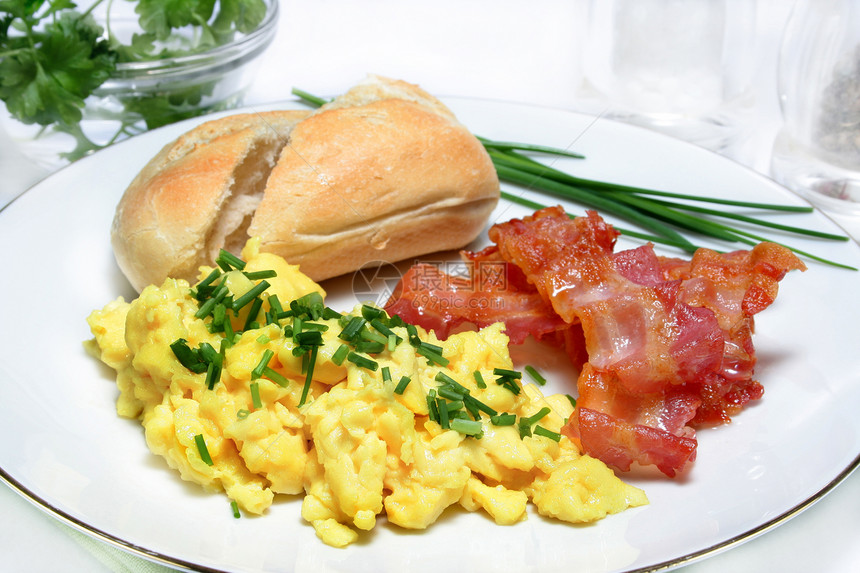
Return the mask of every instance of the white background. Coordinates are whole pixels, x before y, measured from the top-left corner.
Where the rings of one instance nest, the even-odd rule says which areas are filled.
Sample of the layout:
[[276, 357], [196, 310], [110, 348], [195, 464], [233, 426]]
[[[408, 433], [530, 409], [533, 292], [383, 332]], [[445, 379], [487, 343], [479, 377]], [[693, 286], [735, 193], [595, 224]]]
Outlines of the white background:
[[[440, 96], [463, 96], [529, 103], [573, 110], [583, 109], [576, 92], [581, 80], [579, 56], [582, 9], [577, 2], [554, 0], [515, 1], [439, 0], [431, 2], [317, 0], [313, 2], [282, 2], [279, 33], [265, 57], [246, 103], [250, 105], [288, 99], [293, 85], [323, 95], [337, 95], [370, 72], [409, 80]], [[833, 492], [791, 521], [751, 541], [683, 569], [687, 573], [763, 571], [860, 571], [860, 476], [855, 472]], [[39, 510], [8, 487], [0, 486], [0, 570], [9, 571], [148, 571], [156, 569], [153, 564], [132, 558], [74, 531]], [[767, 175], [771, 143], [781, 123], [775, 85], [778, 41], [792, 2], [785, 0], [759, 0], [755, 58], [756, 76], [756, 109], [751, 138], [735, 159]], [[0, 207], [48, 174], [45, 170], [29, 162], [0, 129]], [[860, 218], [835, 217], [855, 238], [860, 237]]]

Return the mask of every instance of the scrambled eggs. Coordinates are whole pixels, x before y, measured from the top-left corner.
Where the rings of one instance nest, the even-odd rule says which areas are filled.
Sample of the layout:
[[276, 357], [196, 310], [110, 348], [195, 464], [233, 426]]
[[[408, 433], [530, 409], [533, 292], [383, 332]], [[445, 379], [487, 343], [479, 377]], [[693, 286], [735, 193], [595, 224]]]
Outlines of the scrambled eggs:
[[91, 352], [117, 372], [119, 415], [141, 420], [149, 448], [187, 479], [214, 491], [224, 490], [236, 509], [259, 515], [271, 505], [275, 494], [303, 494], [302, 516], [326, 544], [343, 547], [358, 539], [358, 531], [373, 528], [379, 515], [404, 528], [425, 529], [453, 503], [472, 511], [483, 509], [497, 524], [513, 524], [525, 518], [529, 499], [540, 514], [578, 524], [647, 503], [644, 492], [621, 481], [601, 462], [582, 454], [559, 430], [574, 407], [565, 395], [544, 396], [535, 385], [524, 385], [512, 365], [502, 324], [450, 336], [445, 342], [370, 305], [360, 305], [345, 315], [323, 306], [324, 290], [283, 259], [258, 251], [259, 241], [251, 239], [239, 259], [227, 256], [216, 269], [203, 269], [198, 286], [172, 279], [146, 288], [131, 303], [119, 299], [92, 313], [88, 320], [94, 339], [86, 343]]

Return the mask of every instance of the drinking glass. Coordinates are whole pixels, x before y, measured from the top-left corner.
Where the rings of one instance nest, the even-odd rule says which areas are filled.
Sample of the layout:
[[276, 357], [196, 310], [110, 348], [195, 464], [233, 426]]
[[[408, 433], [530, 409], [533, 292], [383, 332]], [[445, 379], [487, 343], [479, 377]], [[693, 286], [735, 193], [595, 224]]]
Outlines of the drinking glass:
[[590, 0], [587, 38], [585, 42], [583, 68], [589, 87], [606, 105], [605, 116], [651, 128], [726, 154], [749, 134], [748, 122], [754, 102], [752, 86], [753, 79], [756, 2], [752, 0]]
[[773, 146], [771, 170], [774, 179], [803, 195], [818, 206], [839, 212], [860, 214], [860, 3], [850, 0], [798, 0], [786, 25], [780, 51], [778, 88], [783, 124]]

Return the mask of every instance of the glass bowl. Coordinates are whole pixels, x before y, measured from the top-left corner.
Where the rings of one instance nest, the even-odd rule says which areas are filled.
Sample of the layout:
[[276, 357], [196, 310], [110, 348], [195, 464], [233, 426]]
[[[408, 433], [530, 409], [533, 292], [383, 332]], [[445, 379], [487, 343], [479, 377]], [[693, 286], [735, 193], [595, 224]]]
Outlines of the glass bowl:
[[[0, 114], [2, 126], [24, 155], [42, 167], [53, 170], [110, 144], [150, 129], [212, 112], [233, 109], [241, 105], [259, 64], [260, 57], [273, 40], [278, 22], [279, 0], [263, 0], [266, 7], [265, 17], [256, 28], [245, 34], [237, 33], [232, 41], [204, 51], [176, 57], [117, 63], [115, 71], [85, 101], [79, 133], [73, 134], [55, 127], [21, 123], [6, 113]], [[109, 23], [111, 35], [124, 42], [130, 41], [133, 33], [140, 31], [133, 5], [127, 2], [112, 2], [110, 16], [103, 11], [92, 12], [99, 24]], [[189, 30], [181, 29], [159, 45], [168, 48], [183, 47], [191, 39]]]

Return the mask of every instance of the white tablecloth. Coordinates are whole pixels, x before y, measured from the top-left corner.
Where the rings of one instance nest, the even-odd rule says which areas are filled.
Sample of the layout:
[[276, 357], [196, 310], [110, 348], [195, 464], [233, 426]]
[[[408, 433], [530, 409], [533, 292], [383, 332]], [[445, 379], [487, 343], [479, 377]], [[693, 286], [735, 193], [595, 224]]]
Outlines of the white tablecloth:
[[[578, 3], [555, 0], [442, 1], [409, 3], [393, 0], [367, 0], [361, 3], [342, 0], [318, 0], [314, 2], [282, 2], [282, 18], [278, 35], [245, 102], [251, 105], [290, 98], [289, 91], [294, 85], [319, 94], [338, 94], [369, 72], [407, 79], [437, 95], [466, 96], [578, 109], [575, 93], [580, 80], [577, 35], [582, 13]], [[792, 520], [740, 546], [683, 568], [686, 573], [781, 571], [860, 571], [860, 475], [856, 472], [823, 499]], [[13, 572], [52, 571], [156, 571], [162, 568], [85, 536], [47, 515], [9, 488], [0, 484], [0, 570]], [[779, 0], [760, 0], [756, 57], [757, 83], [755, 133], [737, 160], [767, 174], [771, 143], [780, 125], [775, 86], [776, 48], [790, 2]], [[0, 130], [0, 207], [46, 175], [45, 171], [21, 156], [5, 133]], [[860, 218], [838, 217], [837, 221], [856, 238], [860, 238]]]

